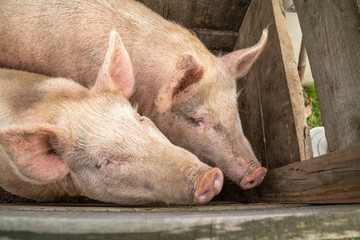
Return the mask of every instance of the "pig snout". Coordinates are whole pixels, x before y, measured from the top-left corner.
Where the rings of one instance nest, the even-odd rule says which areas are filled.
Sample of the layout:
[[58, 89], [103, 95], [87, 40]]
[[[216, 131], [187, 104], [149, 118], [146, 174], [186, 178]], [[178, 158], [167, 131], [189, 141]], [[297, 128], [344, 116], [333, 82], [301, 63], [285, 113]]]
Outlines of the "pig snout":
[[255, 169], [252, 172], [240, 182], [240, 187], [245, 190], [253, 188], [259, 185], [263, 180], [267, 172], [267, 169], [263, 167], [259, 167]]
[[218, 168], [215, 167], [203, 173], [199, 178], [197, 186], [195, 191], [194, 198], [194, 202], [196, 203], [203, 204], [209, 202], [215, 195], [219, 194], [222, 188], [224, 179], [223, 174]]

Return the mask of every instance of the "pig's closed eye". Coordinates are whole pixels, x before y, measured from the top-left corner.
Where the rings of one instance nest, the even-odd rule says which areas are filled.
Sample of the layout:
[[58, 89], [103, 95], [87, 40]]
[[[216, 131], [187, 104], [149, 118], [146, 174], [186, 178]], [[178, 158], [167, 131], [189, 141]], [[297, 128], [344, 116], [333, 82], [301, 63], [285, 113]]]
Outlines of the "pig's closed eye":
[[112, 165], [118, 165], [118, 162], [115, 160], [111, 158], [105, 158], [101, 160], [95, 167], [99, 169], [103, 167], [106, 167]]
[[137, 113], [136, 116], [137, 120], [142, 123], [146, 123], [147, 122], [147, 118], [145, 116], [141, 116], [141, 115]]
[[203, 124], [203, 118], [197, 118], [189, 117], [188, 120], [191, 125], [196, 126], [201, 126], [199, 125]]
[[216, 123], [212, 117], [208, 115], [204, 115], [200, 117], [188, 117], [187, 121], [188, 119], [189, 124], [195, 127], [199, 127], [208, 129], [213, 128], [216, 126]]
[[142, 116], [140, 116], [139, 119], [140, 122], [145, 122], [146, 121], [146, 117]]
[[151, 127], [155, 127], [155, 125], [150, 119], [145, 116], [139, 116], [138, 121], [139, 119], [140, 123], [146, 126]]

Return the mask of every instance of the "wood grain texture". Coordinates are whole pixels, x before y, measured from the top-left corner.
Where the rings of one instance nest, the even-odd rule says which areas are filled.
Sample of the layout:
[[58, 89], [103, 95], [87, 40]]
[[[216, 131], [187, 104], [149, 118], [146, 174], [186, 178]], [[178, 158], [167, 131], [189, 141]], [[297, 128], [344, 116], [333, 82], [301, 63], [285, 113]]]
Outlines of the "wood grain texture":
[[235, 239], [247, 240], [260, 239], [350, 239], [360, 236], [360, 204], [345, 205], [303, 206], [292, 204], [278, 207], [260, 208], [247, 207], [232, 210], [229, 208], [198, 211], [185, 206], [178, 210], [172, 209], [168, 211], [156, 208], [146, 210], [130, 208], [120, 208], [115, 205], [104, 208], [96, 207], [67, 206], [63, 207], [20, 206], [16, 208], [11, 208], [0, 206], [0, 239], [24, 239], [28, 240], [49, 239], [67, 239], [71, 240], [80, 239], [133, 240], [145, 239], [150, 240], [222, 239], [220, 240]]
[[204, 205], [181, 205], [149, 204], [142, 206], [129, 206], [110, 203], [74, 203], [32, 203], [0, 203], [0, 211], [8, 210], [9, 211], [57, 211], [86, 212], [115, 212], [146, 213], [156, 212], [161, 213], [161, 212], [168, 213], [193, 212], [201, 213], [199, 212], [224, 211], [239, 211], [258, 210], [283, 209], [291, 207], [293, 208], [304, 207], [308, 207], [308, 204], [291, 204], [257, 203], [245, 203], [218, 201], [212, 201]]
[[251, 0], [215, 0], [217, 1], [209, 0], [144, 0], [138, 0], [167, 19], [177, 22], [194, 31], [199, 38], [209, 49], [213, 51], [228, 52], [232, 51], [237, 38], [237, 33]]
[[358, 11], [359, 1], [353, 1], [333, 0], [329, 1], [307, 0], [295, 0], [296, 7], [298, 14], [310, 63], [319, 100], [322, 117], [326, 133], [329, 151], [333, 151], [351, 146], [360, 142], [360, 29], [360, 15]]
[[253, 0], [247, 12], [239, 32], [239, 37], [234, 49], [246, 48], [256, 43], [259, 39], [264, 28], [269, 27], [269, 39], [264, 51], [246, 76], [238, 81], [238, 88], [241, 93], [238, 101], [239, 103], [240, 115], [245, 133], [253, 147], [256, 154], [261, 161], [263, 165], [271, 169], [277, 168], [288, 164], [309, 158], [309, 149], [306, 143], [304, 107], [304, 102], [295, 59], [291, 43], [286, 31], [283, 17], [278, 0]]
[[240, 200], [265, 202], [288, 203], [360, 203], [360, 144], [354, 146], [312, 159], [295, 163], [276, 169], [269, 171], [263, 183], [258, 187], [252, 190], [244, 191], [239, 195], [235, 196]]
[[294, 204], [266, 208], [242, 207], [234, 209], [230, 208], [220, 208], [198, 211], [186, 206], [179, 209], [148, 209], [120, 208], [116, 205], [105, 207], [98, 207], [66, 206], [62, 207], [20, 206], [16, 208], [11, 208], [0, 206], [0, 239], [24, 239], [28, 240], [49, 239], [67, 239], [72, 240], [76, 239], [137, 240], [141, 239], [154, 240], [217, 239], [225, 240], [230, 239], [252, 240], [257, 239], [348, 239], [360, 236], [360, 205], [356, 204], [348, 205], [301, 206]]
[[227, 31], [218, 31], [214, 30], [202, 29], [195, 28], [193, 29], [192, 29], [198, 37], [207, 47], [213, 51], [231, 52], [232, 51], [236, 41], [238, 37], [238, 33], [237, 32]]
[[250, 3], [250, 0], [215, 0], [217, 1], [211, 0], [139, 0], [154, 11], [166, 18], [180, 23], [188, 28], [205, 28], [214, 30], [233, 31], [238, 31], [243, 18]]

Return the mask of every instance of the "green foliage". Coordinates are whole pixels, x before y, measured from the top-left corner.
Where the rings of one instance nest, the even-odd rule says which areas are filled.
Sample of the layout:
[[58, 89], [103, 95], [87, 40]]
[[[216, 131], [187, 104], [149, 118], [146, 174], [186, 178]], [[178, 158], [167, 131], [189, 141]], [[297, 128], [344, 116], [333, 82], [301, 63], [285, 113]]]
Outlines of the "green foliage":
[[304, 97], [308, 103], [309, 104], [311, 104], [312, 114], [308, 117], [307, 122], [307, 124], [313, 128], [315, 127], [322, 126], [323, 126], [319, 105], [319, 101], [318, 100], [317, 95], [314, 84], [311, 85], [305, 88], [303, 88], [303, 93]]

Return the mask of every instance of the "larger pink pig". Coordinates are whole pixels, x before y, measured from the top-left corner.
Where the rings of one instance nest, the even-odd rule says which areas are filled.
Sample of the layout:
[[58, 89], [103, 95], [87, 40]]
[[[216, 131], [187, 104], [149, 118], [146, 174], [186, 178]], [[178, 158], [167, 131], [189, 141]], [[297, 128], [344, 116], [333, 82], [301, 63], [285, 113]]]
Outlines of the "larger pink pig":
[[180, 26], [164, 19], [141, 4], [132, 0], [102, 0], [80, 1], [54, 0], [0, 0], [0, 65], [13, 68], [28, 70], [48, 75], [69, 77], [87, 87], [93, 87], [99, 69], [103, 61], [106, 50], [108, 32], [113, 28], [119, 32], [132, 60], [136, 82], [135, 91], [130, 101], [138, 106], [140, 113], [151, 118], [160, 130], [175, 144], [189, 150], [198, 156], [204, 162], [220, 168], [224, 174], [245, 189], [253, 188], [262, 182], [267, 170], [261, 166], [243, 132], [237, 108], [236, 79], [245, 75], [265, 46], [267, 39], [267, 30], [264, 31], [260, 40], [255, 46], [230, 53], [221, 57], [216, 57], [210, 53], [198, 39], [187, 30]]

